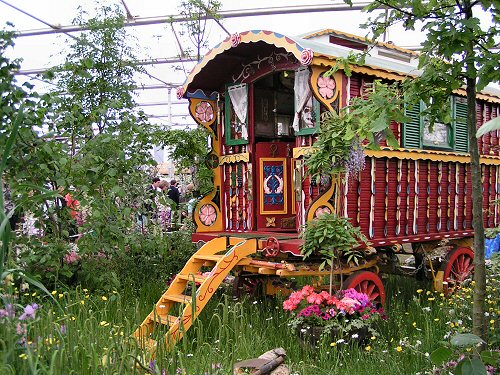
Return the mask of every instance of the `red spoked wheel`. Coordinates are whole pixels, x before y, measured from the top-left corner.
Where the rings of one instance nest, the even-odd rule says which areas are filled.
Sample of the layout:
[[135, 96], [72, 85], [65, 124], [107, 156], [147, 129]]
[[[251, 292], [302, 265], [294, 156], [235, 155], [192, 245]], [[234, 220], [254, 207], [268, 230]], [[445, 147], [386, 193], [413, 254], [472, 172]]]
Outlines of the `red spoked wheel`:
[[468, 278], [472, 276], [474, 269], [473, 258], [474, 260], [474, 251], [468, 247], [461, 247], [451, 251], [447, 256], [447, 260], [445, 260], [442, 266], [442, 270], [444, 271], [443, 280], [443, 289], [445, 294], [450, 295], [454, 293], [455, 288], [464, 282]]
[[385, 288], [381, 279], [376, 273], [370, 271], [362, 270], [361, 271], [357, 271], [350, 275], [344, 282], [343, 289], [354, 288], [356, 291], [367, 294], [374, 303], [379, 303], [383, 305], [385, 304], [386, 296]]
[[277, 257], [280, 251], [280, 245], [278, 239], [274, 237], [269, 237], [266, 242], [266, 246], [263, 250], [264, 255], [267, 257]]

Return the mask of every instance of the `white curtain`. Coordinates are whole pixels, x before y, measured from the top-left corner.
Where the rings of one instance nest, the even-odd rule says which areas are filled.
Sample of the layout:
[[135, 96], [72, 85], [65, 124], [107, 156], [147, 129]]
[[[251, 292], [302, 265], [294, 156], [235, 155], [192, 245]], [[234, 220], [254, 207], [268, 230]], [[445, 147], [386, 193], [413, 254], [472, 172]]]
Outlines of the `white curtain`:
[[246, 121], [247, 115], [248, 101], [247, 88], [246, 84], [243, 84], [235, 86], [229, 87], [228, 92], [235, 112], [238, 119], [241, 124], [242, 128], [241, 133], [243, 139], [248, 139], [248, 131]]
[[302, 111], [312, 94], [309, 86], [309, 82], [310, 74], [308, 68], [299, 68], [295, 73], [294, 89], [296, 108], [296, 112], [294, 118], [293, 124], [293, 128], [297, 133], [300, 129], [299, 125], [300, 123], [300, 116]]

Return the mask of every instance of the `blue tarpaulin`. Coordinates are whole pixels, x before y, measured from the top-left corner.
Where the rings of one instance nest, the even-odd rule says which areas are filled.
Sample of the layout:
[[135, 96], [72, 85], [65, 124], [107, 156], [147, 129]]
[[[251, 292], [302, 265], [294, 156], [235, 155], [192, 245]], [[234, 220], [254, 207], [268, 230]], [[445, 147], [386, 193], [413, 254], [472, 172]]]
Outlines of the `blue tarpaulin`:
[[485, 257], [486, 259], [490, 259], [494, 253], [499, 252], [500, 250], [500, 234], [495, 237], [496, 238], [490, 239], [486, 238], [485, 241]]

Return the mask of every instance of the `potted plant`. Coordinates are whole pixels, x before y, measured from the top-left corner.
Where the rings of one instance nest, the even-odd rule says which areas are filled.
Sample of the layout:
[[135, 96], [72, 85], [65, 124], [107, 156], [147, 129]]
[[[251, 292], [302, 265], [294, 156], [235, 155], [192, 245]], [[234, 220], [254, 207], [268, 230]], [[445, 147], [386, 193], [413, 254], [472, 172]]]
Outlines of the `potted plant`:
[[383, 307], [379, 308], [373, 304], [368, 295], [358, 292], [354, 289], [340, 290], [336, 295], [332, 295], [325, 291], [316, 292], [311, 285], [306, 285], [300, 290], [292, 293], [284, 303], [284, 309], [292, 313], [291, 327], [298, 331], [301, 339], [315, 345], [319, 343], [325, 337], [336, 337], [346, 341], [362, 341], [366, 338], [377, 334], [372, 325], [375, 321], [386, 318]]
[[320, 267], [324, 268], [328, 265], [330, 268], [330, 273], [329, 294], [332, 295], [334, 267], [336, 261], [338, 266], [342, 271], [342, 260], [348, 264], [352, 262], [357, 265], [359, 261], [363, 256], [363, 252], [359, 249], [360, 244], [369, 245], [369, 241], [359, 228], [352, 225], [348, 218], [338, 216], [334, 213], [326, 213], [307, 223], [301, 236], [304, 240], [302, 247], [302, 254], [304, 259], [314, 254], [321, 254], [324, 260]]

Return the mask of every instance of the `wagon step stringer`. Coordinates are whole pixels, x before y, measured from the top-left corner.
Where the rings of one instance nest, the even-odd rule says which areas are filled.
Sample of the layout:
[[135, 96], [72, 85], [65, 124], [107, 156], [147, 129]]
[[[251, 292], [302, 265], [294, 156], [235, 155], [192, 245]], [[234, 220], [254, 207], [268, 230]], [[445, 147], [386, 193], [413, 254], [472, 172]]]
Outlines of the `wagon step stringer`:
[[[227, 237], [220, 237], [213, 239], [202, 246], [189, 260], [156, 304], [154, 309], [136, 330], [134, 334], [142, 347], [150, 351], [155, 355], [159, 339], [164, 339], [155, 331], [160, 327], [167, 331], [165, 335], [165, 349], [171, 350], [175, 344], [181, 340], [185, 333], [191, 326], [225, 278], [235, 266], [249, 264], [251, 260], [248, 256], [257, 252], [258, 243], [255, 238], [245, 240]], [[216, 263], [207, 276], [200, 274], [201, 267]], [[192, 295], [184, 294], [189, 283], [199, 284]]]

